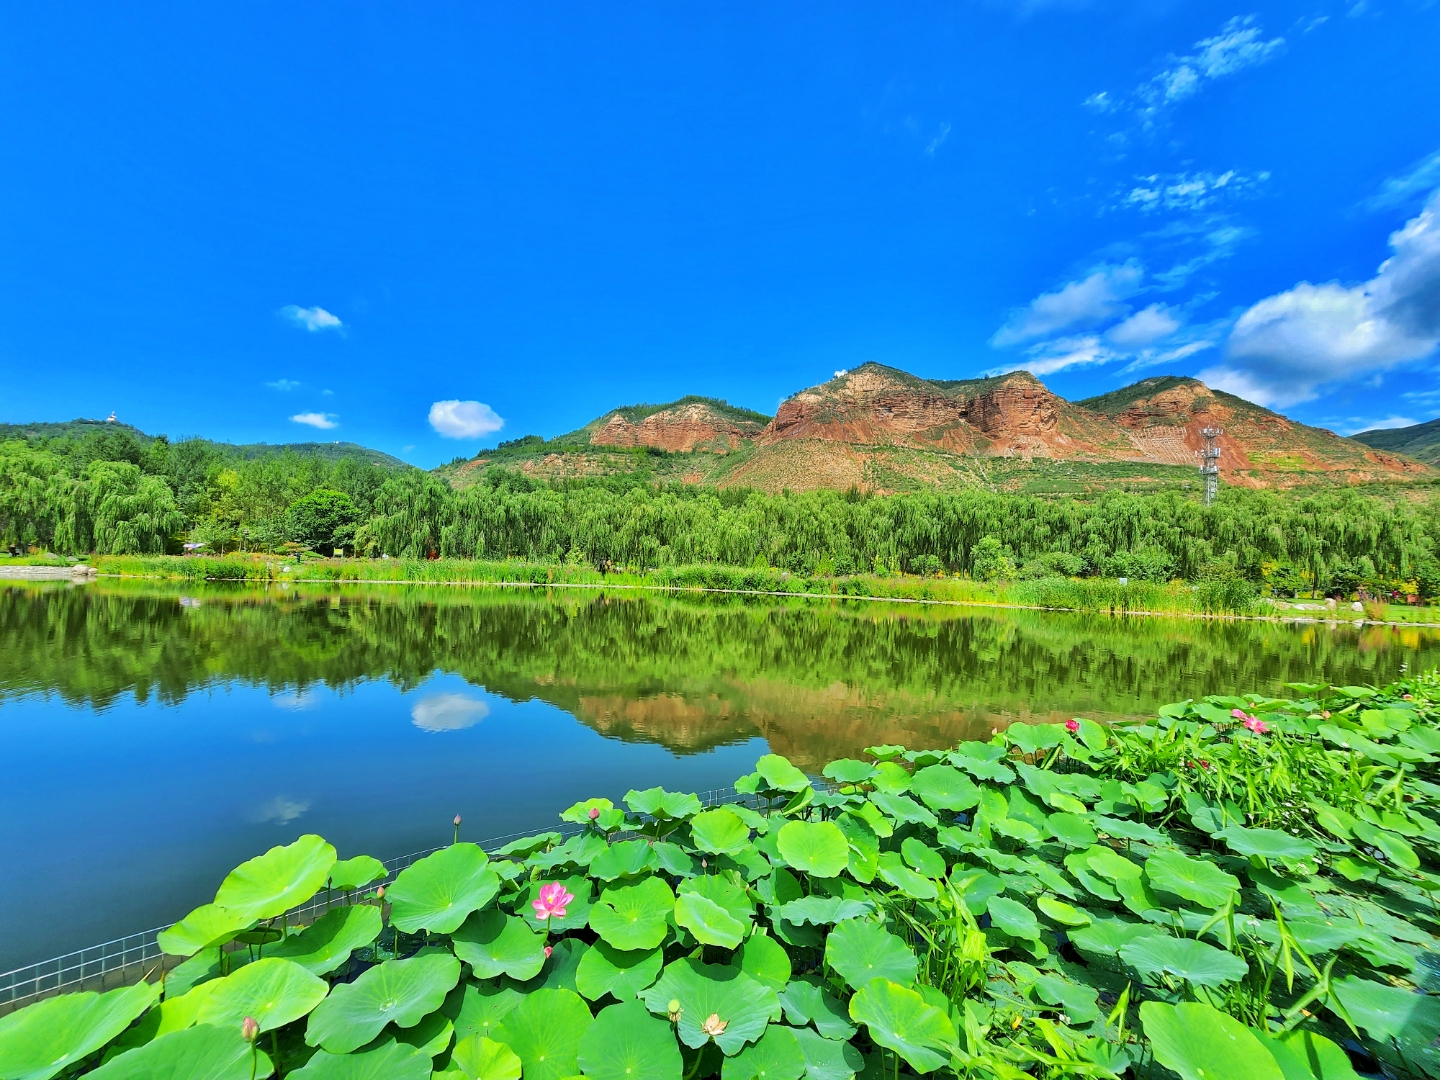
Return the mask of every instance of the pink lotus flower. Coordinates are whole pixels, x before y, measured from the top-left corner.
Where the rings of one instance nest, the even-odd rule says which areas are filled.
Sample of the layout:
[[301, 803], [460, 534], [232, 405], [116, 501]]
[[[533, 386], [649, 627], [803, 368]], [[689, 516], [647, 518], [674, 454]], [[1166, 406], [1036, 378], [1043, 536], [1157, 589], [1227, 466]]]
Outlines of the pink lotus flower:
[[553, 947], [548, 945], [544, 946], [544, 953], [547, 959], [550, 958], [553, 952]]
[[1259, 735], [1267, 734], [1270, 730], [1267, 724], [1263, 721], [1256, 717], [1251, 716], [1246, 718], [1244, 725], [1247, 730]]
[[1067, 731], [1072, 735], [1078, 733], [1080, 729], [1080, 725], [1078, 719], [1069, 719], [1064, 725]]
[[591, 821], [597, 820], [600, 815], [600, 812], [598, 808], [592, 807], [589, 811], [589, 817]]
[[546, 920], [552, 917], [565, 918], [567, 910], [567, 905], [576, 898], [560, 882], [551, 882], [540, 887], [538, 898], [531, 903], [539, 920]]

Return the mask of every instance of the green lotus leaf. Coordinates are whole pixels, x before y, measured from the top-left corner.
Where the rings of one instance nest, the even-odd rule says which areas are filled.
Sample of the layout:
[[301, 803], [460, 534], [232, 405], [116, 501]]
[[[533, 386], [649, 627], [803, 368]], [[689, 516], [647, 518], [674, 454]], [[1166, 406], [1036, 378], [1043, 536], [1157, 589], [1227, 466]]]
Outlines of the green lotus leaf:
[[1360, 1080], [1345, 1051], [1339, 1046], [1323, 1036], [1308, 1030], [1296, 1029], [1283, 1036], [1280, 1041], [1310, 1077], [1320, 1080]]
[[786, 903], [778, 910], [782, 918], [797, 925], [810, 924], [817, 925], [828, 925], [854, 918], [860, 918], [874, 913], [875, 904], [868, 900], [857, 900], [840, 897], [827, 897], [815, 895]]
[[[165, 1034], [144, 1045], [116, 1056], [86, 1076], [107, 1080], [252, 1080], [261, 1080], [274, 1074], [273, 1064], [264, 1052], [252, 1049], [252, 1044], [243, 1039], [238, 1023], [224, 1028], [206, 1024]], [[5, 1072], [6, 1078], [16, 1074]]]
[[[579, 875], [569, 875], [561, 877], [548, 877], [528, 882], [521, 890], [513, 905], [515, 912], [534, 930], [558, 934], [586, 927], [593, 902], [594, 883], [587, 877]], [[566, 904], [564, 917], [552, 913], [547, 919], [540, 919], [534, 903], [543, 887], [552, 883], [561, 884], [574, 899]]]
[[688, 793], [669, 793], [659, 786], [641, 791], [631, 790], [623, 798], [632, 813], [649, 815], [658, 819], [687, 819], [700, 813], [703, 807], [696, 795]]
[[1389, 861], [1410, 870], [1419, 870], [1420, 860], [1414, 849], [1405, 839], [1393, 832], [1379, 828], [1367, 821], [1356, 819], [1353, 828], [1355, 837], [1365, 845], [1379, 849]]
[[227, 944], [243, 931], [255, 925], [257, 920], [244, 912], [231, 910], [212, 903], [194, 909], [184, 919], [157, 935], [157, 941], [162, 953], [178, 956], [191, 956], [203, 950]]
[[653, 844], [652, 848], [656, 856], [658, 869], [673, 876], [684, 878], [698, 875], [702, 870], [700, 859], [675, 843], [661, 841]]
[[296, 1080], [430, 1080], [433, 1059], [418, 1048], [399, 1042], [386, 1042], [364, 1052], [339, 1054], [321, 1050], [315, 1053], [303, 1068], [288, 1075]]
[[420, 1022], [409, 1028], [399, 1028], [392, 1024], [383, 1031], [376, 1043], [391, 1040], [417, 1048], [431, 1058], [437, 1057], [450, 1048], [454, 1034], [453, 1021], [442, 1011], [436, 1011], [423, 1018]]
[[578, 1063], [587, 1080], [679, 1080], [683, 1070], [683, 1061], [676, 1039], [667, 1022], [651, 1015], [642, 1002], [633, 1000], [603, 1008], [581, 1038], [578, 1050]]
[[[1056, 974], [1036, 972], [1032, 985], [1041, 1001], [1064, 1011], [1073, 1025], [1089, 1024], [1098, 1018], [1099, 1012], [1097, 1005], [1098, 991], [1093, 987], [1072, 982]], [[1020, 965], [1011, 965], [1012, 973]]]
[[668, 965], [655, 985], [641, 995], [647, 1008], [656, 1015], [669, 1015], [672, 1000], [680, 1003], [677, 1031], [681, 1042], [695, 1050], [705, 1046], [713, 1037], [703, 1028], [713, 1016], [720, 1023], [711, 1023], [711, 1031], [723, 1024], [713, 1040], [726, 1055], [736, 1054], [743, 1045], [760, 1037], [770, 1020], [780, 1018], [781, 1010], [775, 991], [752, 978], [737, 967], [726, 965], [707, 965], [687, 956]]
[[1092, 921], [1091, 916], [1081, 909], [1048, 896], [1041, 896], [1036, 900], [1036, 905], [1042, 913], [1055, 922], [1068, 927], [1082, 927], [1090, 925]]
[[888, 761], [877, 764], [876, 773], [872, 780], [874, 790], [895, 794], [903, 793], [910, 789], [912, 774], [898, 762]]
[[658, 978], [663, 966], [663, 952], [658, 948], [649, 950], [621, 951], [601, 940], [585, 952], [580, 961], [576, 973], [576, 991], [589, 1000], [598, 1001], [608, 993], [622, 1002], [635, 997]]
[[963, 743], [953, 752], [947, 755], [947, 760], [976, 779], [1007, 785], [1013, 783], [1016, 778], [1015, 772], [1000, 761], [1005, 755], [1005, 749], [983, 743]]
[[827, 764], [822, 771], [826, 778], [841, 784], [858, 784], [868, 782], [876, 775], [875, 767], [867, 763], [853, 759], [838, 759]]
[[844, 1004], [826, 989], [810, 978], [790, 982], [778, 996], [787, 1019], [792, 1025], [801, 1026], [813, 1023], [820, 1035], [828, 1039], [847, 1040], [854, 1035], [856, 1028], [850, 1021], [848, 1012]]
[[1186, 856], [1177, 851], [1158, 851], [1149, 857], [1144, 866], [1144, 873], [1153, 889], [1174, 894], [1208, 909], [1220, 909], [1239, 891], [1240, 883], [1237, 878], [1221, 870], [1212, 863]]
[[1248, 973], [1248, 964], [1241, 957], [1196, 940], [1161, 935], [1138, 938], [1121, 947], [1119, 954], [1124, 961], [1145, 975], [1169, 975], [1194, 984], [1216, 987], [1242, 979]]
[[675, 897], [668, 884], [658, 877], [649, 877], [633, 885], [606, 887], [590, 913], [589, 924], [599, 937], [615, 948], [624, 951], [655, 949], [664, 939], [668, 929], [668, 918], [675, 907]]
[[718, 874], [688, 879], [680, 884], [674, 910], [675, 922], [691, 932], [699, 943], [733, 949], [748, 935], [753, 925], [753, 905], [743, 889]]
[[954, 1025], [945, 1013], [926, 1002], [921, 994], [882, 977], [871, 980], [852, 997], [849, 1007], [851, 1018], [866, 1027], [872, 1041], [896, 1053], [918, 1072], [930, 1072], [948, 1063], [958, 1038]]
[[881, 854], [879, 859], [878, 874], [881, 879], [898, 889], [906, 895], [919, 900], [933, 900], [938, 894], [938, 889], [934, 882], [906, 866], [900, 854], [893, 851], [888, 851]]
[[1086, 848], [1096, 844], [1096, 832], [1086, 817], [1073, 813], [1062, 812], [1049, 815], [1046, 826], [1052, 836], [1068, 847], [1077, 848]]
[[760, 983], [780, 992], [789, 982], [792, 972], [792, 964], [788, 953], [774, 938], [763, 935], [753, 935], [737, 952], [733, 962], [745, 973]]
[[391, 907], [391, 922], [406, 934], [426, 930], [433, 933], [450, 934], [460, 927], [470, 914], [487, 907], [499, 892], [500, 880], [487, 855], [477, 844], [457, 843], [419, 860], [400, 872], [385, 896]]
[[530, 979], [540, 972], [546, 960], [544, 934], [531, 930], [523, 919], [506, 914], [498, 908], [491, 908], [471, 915], [452, 936], [455, 955], [472, 967], [479, 978], [492, 978], [504, 973], [519, 981]]
[[634, 877], [658, 867], [658, 859], [650, 842], [646, 840], [631, 840], [612, 844], [590, 862], [589, 869], [593, 876], [605, 881], [611, 881], [625, 877]]
[[721, 1080], [799, 1080], [806, 1073], [806, 1060], [799, 1041], [791, 1028], [771, 1024], [758, 1041], [723, 1061]]
[[1436, 1075], [1434, 1041], [1440, 1034], [1440, 998], [1353, 976], [1335, 982], [1334, 990], [1353, 1022], [1378, 1043], [1396, 1042], [1403, 1053], [1418, 1065], [1425, 1060], [1427, 1075]]
[[[879, 839], [873, 827], [865, 818], [847, 812], [838, 816], [835, 823], [846, 837], [848, 848], [848, 859], [847, 868], [851, 876], [863, 884], [870, 884], [878, 871]], [[879, 815], [873, 804], [866, 802], [864, 807]]]
[[[1104, 878], [1114, 881], [1122, 879], [1139, 879], [1144, 871], [1141, 865], [1126, 858], [1108, 846], [1097, 845], [1080, 854], [1091, 871]], [[1067, 857], [1067, 865], [1071, 857]]]
[[825, 960], [852, 989], [858, 989], [878, 977], [905, 985], [913, 983], [918, 965], [916, 957], [900, 938], [887, 931], [883, 924], [861, 919], [852, 919], [837, 924], [830, 933], [825, 944]]
[[[191, 1027], [194, 1023], [199, 1010], [214, 989], [223, 983], [223, 979], [217, 978], [168, 997], [150, 1009], [113, 1041], [107, 1051], [107, 1057], [124, 1050], [144, 1045], [164, 1035]], [[167, 980], [166, 991], [172, 990], [171, 985]]]
[[1005, 741], [1019, 749], [1024, 754], [1029, 756], [1060, 745], [1066, 733], [1062, 724], [1037, 724], [1013, 723], [1002, 732]]
[[551, 847], [561, 842], [562, 838], [560, 832], [550, 831], [513, 840], [493, 852], [498, 857], [524, 859], [537, 852]]
[[1094, 827], [1102, 833], [1117, 838], [1145, 843], [1158, 847], [1166, 846], [1169, 842], [1164, 834], [1152, 827], [1141, 823], [1113, 817], [1098, 815], [1093, 818]]
[[874, 746], [866, 747], [863, 752], [879, 761], [885, 761], [894, 759], [903, 755], [906, 749], [903, 745], [889, 744], [882, 744]]
[[946, 876], [947, 868], [943, 855], [914, 837], [908, 837], [902, 841], [901, 850], [905, 862], [915, 870], [929, 878], [940, 880]]
[[1022, 904], [1003, 896], [995, 896], [989, 899], [987, 908], [993, 924], [1011, 936], [1039, 942], [1040, 936], [1040, 928], [1035, 914]]
[[8, 1080], [47, 1080], [110, 1042], [155, 1002], [160, 992], [158, 984], [142, 983], [102, 994], [87, 992], [60, 995], [31, 1005], [0, 1018], [0, 1076]]
[[457, 1042], [451, 1054], [451, 1066], [459, 1069], [468, 1080], [520, 1080], [522, 1073], [522, 1062], [508, 1046], [477, 1033]]
[[780, 854], [789, 866], [815, 877], [826, 878], [835, 877], [847, 868], [849, 860], [849, 845], [845, 835], [834, 822], [791, 821], [781, 828], [778, 834], [777, 843]]
[[593, 1021], [589, 1008], [580, 997], [571, 991], [546, 989], [530, 994], [506, 1016], [497, 1029], [495, 1040], [506, 1045], [522, 1060], [524, 1080], [559, 1080], [579, 1073], [577, 1055], [581, 1043]]
[[979, 790], [972, 780], [958, 769], [948, 765], [933, 765], [916, 772], [910, 786], [911, 791], [932, 809], [958, 811], [967, 810], [979, 803]]
[[810, 785], [809, 779], [785, 757], [773, 754], [768, 754], [761, 757], [756, 763], [755, 769], [769, 788], [782, 791], [799, 792]]
[[448, 997], [444, 1009], [453, 1019], [457, 1042], [466, 1039], [472, 1035], [491, 1037], [502, 1019], [523, 1000], [524, 995], [513, 987], [496, 981], [475, 982], [467, 980]]
[[306, 1015], [325, 998], [329, 990], [328, 984], [299, 964], [287, 959], [267, 957], [248, 964], [216, 983], [197, 1012], [196, 1022], [220, 1027], [233, 1026], [237, 1028], [246, 1017], [256, 1019], [262, 1032], [283, 1026]]
[[1253, 1032], [1232, 1018], [1208, 1005], [1199, 1003], [1165, 1004], [1148, 1000], [1140, 1005], [1141, 1022], [1157, 1061], [1186, 1080], [1286, 1080], [1279, 1065]]
[[1021, 818], [1005, 816], [986, 820], [991, 830], [1000, 835], [1028, 845], [1038, 843], [1044, 835], [1038, 827]]
[[264, 854], [241, 864], [226, 876], [215, 896], [215, 904], [258, 920], [274, 917], [309, 900], [326, 882], [336, 861], [335, 848], [318, 836], [307, 833], [289, 845], [273, 847]]
[[871, 792], [868, 797], [869, 801], [887, 817], [892, 820], [904, 824], [920, 824], [932, 829], [938, 825], [938, 820], [932, 812], [906, 796], [882, 792]]
[[556, 942], [539, 975], [527, 981], [517, 984], [517, 988], [528, 994], [543, 989], [553, 990], [562, 989], [577, 993], [576, 976], [579, 965], [591, 947], [587, 943], [576, 938], [567, 937]]
[[1135, 923], [1109, 918], [1095, 918], [1090, 925], [1070, 932], [1070, 940], [1081, 952], [1093, 957], [1106, 957], [1115, 955], [1124, 946], [1143, 938], [1163, 936], [1165, 931], [1153, 925], [1141, 922]]
[[388, 871], [380, 860], [368, 855], [363, 855], [344, 860], [337, 860], [332, 866], [326, 884], [333, 889], [347, 891], [357, 889], [383, 879], [388, 875]]
[[593, 820], [590, 816], [590, 811], [594, 810], [603, 815], [607, 812], [615, 809], [613, 802], [609, 799], [599, 798], [594, 798], [575, 803], [560, 814], [561, 820], [569, 823], [587, 825]]
[[829, 1039], [805, 1027], [793, 1031], [799, 1043], [805, 1060], [807, 1080], [851, 1080], [865, 1065], [864, 1056], [848, 1042]]
[[691, 837], [694, 844], [701, 851], [713, 854], [734, 854], [743, 850], [750, 844], [750, 827], [727, 806], [697, 814], [690, 822]]
[[348, 1054], [372, 1040], [392, 1021], [399, 1027], [411, 1027], [440, 1007], [460, 978], [460, 962], [448, 953], [432, 952], [401, 960], [388, 960], [365, 971], [353, 983], [337, 985], [310, 1014], [305, 1037], [307, 1044], [320, 1047], [333, 1054]]
[[1299, 860], [1313, 857], [1316, 849], [1310, 842], [1277, 830], [1247, 828], [1239, 825], [1233, 825], [1215, 832], [1216, 837], [1225, 841], [1231, 849], [1239, 854], [1248, 856], [1252, 855], [1267, 859]]
[[962, 870], [958, 865], [951, 873], [951, 883], [960, 892], [968, 910], [977, 916], [985, 911], [989, 898], [1004, 891], [1005, 884], [998, 876], [983, 869]]
[[543, 870], [548, 870], [567, 865], [586, 866], [596, 857], [609, 847], [605, 837], [592, 831], [585, 831], [572, 836], [562, 844], [543, 852], [533, 854], [526, 859], [527, 866]]
[[383, 924], [380, 908], [368, 904], [359, 904], [336, 909], [321, 917], [300, 933], [291, 935], [267, 950], [267, 956], [290, 959], [315, 975], [328, 974], [347, 962], [352, 952], [373, 942], [380, 934]]

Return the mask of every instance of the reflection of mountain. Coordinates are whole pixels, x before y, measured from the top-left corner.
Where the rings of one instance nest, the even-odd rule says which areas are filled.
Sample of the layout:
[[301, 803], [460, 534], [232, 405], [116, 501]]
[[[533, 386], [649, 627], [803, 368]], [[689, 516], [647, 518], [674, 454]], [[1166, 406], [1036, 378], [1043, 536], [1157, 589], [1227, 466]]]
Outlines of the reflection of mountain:
[[[657, 743], [683, 755], [759, 736], [795, 760], [810, 764], [878, 742], [949, 743], [1022, 718], [1138, 716], [1174, 698], [1234, 690], [1276, 692], [1284, 682], [1325, 678], [1344, 684], [1392, 678], [1403, 661], [1430, 666], [1440, 660], [1440, 636], [1432, 631], [1277, 626], [1263, 623], [1131, 619], [1047, 613], [809, 601], [769, 604], [722, 599], [571, 592], [554, 597], [486, 589], [299, 588], [289, 590], [207, 589], [202, 606], [180, 606], [178, 590], [138, 582], [78, 587], [23, 584], [0, 586], [0, 700], [21, 693], [55, 693], [68, 702], [102, 707], [125, 693], [174, 701], [203, 686], [238, 680], [302, 700], [306, 688], [381, 677], [409, 690], [437, 671], [453, 672], [503, 698], [551, 702], [610, 738]], [[467, 719], [427, 714], [427, 724], [457, 724]]]

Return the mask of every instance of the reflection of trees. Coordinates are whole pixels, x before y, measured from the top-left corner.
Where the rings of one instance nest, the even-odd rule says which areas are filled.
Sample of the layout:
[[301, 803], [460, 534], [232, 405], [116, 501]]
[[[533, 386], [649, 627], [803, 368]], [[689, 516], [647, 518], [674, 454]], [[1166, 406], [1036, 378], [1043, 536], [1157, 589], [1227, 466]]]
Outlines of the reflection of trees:
[[1368, 682], [1391, 678], [1403, 660], [1429, 667], [1440, 657], [1440, 637], [1431, 631], [1278, 626], [1253, 622], [1139, 619], [1049, 613], [806, 602], [779, 604], [575, 591], [547, 595], [483, 589], [204, 589], [196, 607], [172, 587], [125, 583], [84, 587], [17, 585], [0, 588], [0, 696], [53, 691], [69, 702], [103, 707], [125, 693], [175, 702], [198, 687], [234, 680], [279, 691], [381, 678], [408, 689], [436, 671], [454, 672], [511, 700], [542, 698], [609, 736], [692, 752], [760, 735], [795, 759], [813, 763], [876, 741], [947, 742], [1026, 714], [1042, 717], [1139, 715], [1172, 698], [1230, 691], [1277, 692], [1286, 681]]

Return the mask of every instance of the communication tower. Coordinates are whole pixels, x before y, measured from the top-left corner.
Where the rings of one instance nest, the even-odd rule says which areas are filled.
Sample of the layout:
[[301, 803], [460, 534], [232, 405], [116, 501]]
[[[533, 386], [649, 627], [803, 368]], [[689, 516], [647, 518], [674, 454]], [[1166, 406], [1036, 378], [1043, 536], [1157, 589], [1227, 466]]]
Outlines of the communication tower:
[[1197, 453], [1201, 460], [1199, 469], [1203, 483], [1202, 503], [1207, 506], [1212, 504], [1218, 491], [1219, 473], [1218, 461], [1221, 451], [1216, 441], [1223, 433], [1223, 428], [1207, 427], [1200, 432], [1205, 441], [1205, 447]]

